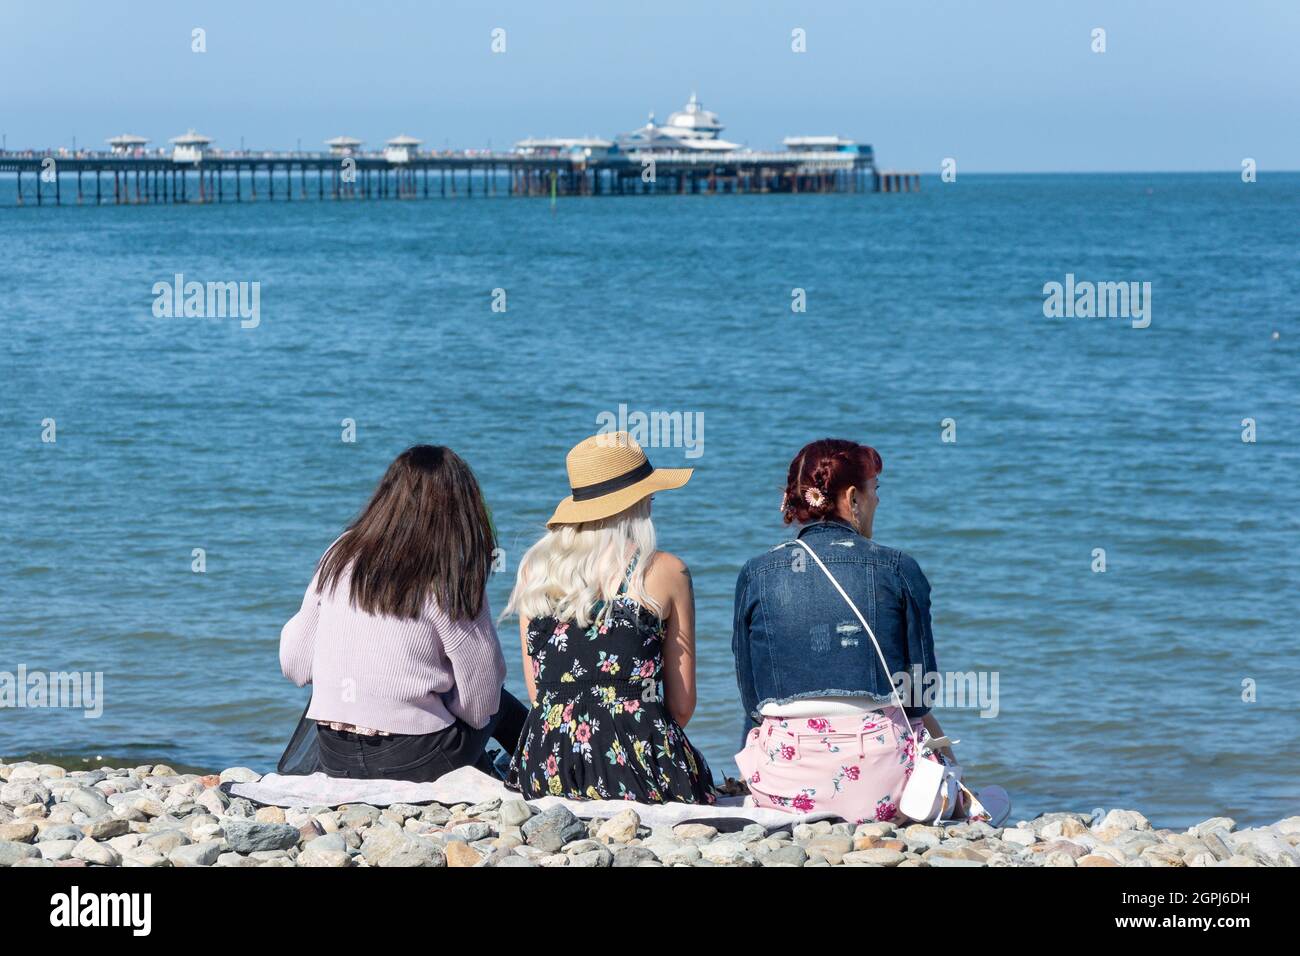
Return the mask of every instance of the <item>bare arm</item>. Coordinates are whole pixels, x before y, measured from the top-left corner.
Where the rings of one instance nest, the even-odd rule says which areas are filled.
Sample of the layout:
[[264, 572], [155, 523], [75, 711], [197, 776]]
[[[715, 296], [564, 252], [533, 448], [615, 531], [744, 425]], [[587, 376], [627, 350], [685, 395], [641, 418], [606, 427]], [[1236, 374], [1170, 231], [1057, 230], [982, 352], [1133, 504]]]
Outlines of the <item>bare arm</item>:
[[646, 582], [664, 609], [665, 629], [663, 644], [664, 666], [663, 676], [666, 707], [673, 719], [684, 728], [694, 713], [696, 705], [695, 615], [693, 585], [688, 567], [675, 556], [661, 552], [656, 557], [654, 567]]

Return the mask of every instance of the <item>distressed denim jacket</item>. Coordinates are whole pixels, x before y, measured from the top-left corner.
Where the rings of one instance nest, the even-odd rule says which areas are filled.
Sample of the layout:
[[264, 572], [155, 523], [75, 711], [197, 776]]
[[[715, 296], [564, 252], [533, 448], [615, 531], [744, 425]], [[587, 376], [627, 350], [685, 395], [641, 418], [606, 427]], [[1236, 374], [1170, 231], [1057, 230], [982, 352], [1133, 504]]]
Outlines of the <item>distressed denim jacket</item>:
[[[748, 561], [740, 573], [736, 587], [732, 646], [741, 701], [745, 711], [745, 733], [760, 719], [758, 709], [768, 703], [787, 703], [801, 698], [831, 696], [861, 696], [877, 701], [891, 700], [890, 679], [884, 672], [869, 638], [854, 613], [802, 547], [787, 543]], [[892, 675], [920, 666], [926, 674], [937, 671], [931, 627], [929, 583], [914, 558], [862, 536], [844, 521], [832, 519], [804, 526], [797, 535], [815, 551], [872, 626]], [[928, 708], [903, 699], [911, 718], [928, 714]]]

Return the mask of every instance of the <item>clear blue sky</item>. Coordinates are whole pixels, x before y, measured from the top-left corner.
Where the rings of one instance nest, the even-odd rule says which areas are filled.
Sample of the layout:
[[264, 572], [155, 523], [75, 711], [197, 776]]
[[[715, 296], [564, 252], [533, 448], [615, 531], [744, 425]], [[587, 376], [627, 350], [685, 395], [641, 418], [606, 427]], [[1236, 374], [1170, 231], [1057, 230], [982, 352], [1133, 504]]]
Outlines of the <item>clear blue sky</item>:
[[[1064, 0], [838, 2], [600, 3], [231, 2], [23, 3], [9, 0], [0, 21], [0, 127], [10, 148], [102, 143], [108, 135], [132, 131], [159, 143], [193, 125], [225, 146], [317, 148], [327, 137], [348, 132], [372, 144], [404, 131], [434, 146], [506, 146], [527, 135], [613, 135], [641, 124], [652, 108], [662, 120], [694, 90], [726, 125], [725, 137], [756, 147], [777, 145], [785, 134], [834, 133], [874, 144], [882, 165], [936, 172], [944, 156], [956, 157], [959, 171], [1236, 170], [1247, 155], [1264, 170], [1300, 169], [1300, 4], [1289, 0], [1068, 2]], [[507, 53], [490, 52], [490, 31], [505, 28]], [[807, 31], [807, 53], [791, 53], [791, 29]], [[1107, 53], [1090, 50], [1092, 28], [1107, 30]], [[190, 52], [193, 27], [207, 32], [207, 53]]]

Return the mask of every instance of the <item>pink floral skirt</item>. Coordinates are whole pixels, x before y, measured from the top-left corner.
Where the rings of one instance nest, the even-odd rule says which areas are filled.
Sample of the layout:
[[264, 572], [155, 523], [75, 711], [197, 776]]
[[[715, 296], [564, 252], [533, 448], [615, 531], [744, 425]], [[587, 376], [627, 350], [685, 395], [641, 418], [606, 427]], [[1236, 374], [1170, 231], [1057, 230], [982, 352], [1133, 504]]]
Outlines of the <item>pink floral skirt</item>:
[[[734, 757], [748, 784], [754, 806], [797, 812], [826, 811], [853, 823], [895, 820], [901, 791], [912, 771], [914, 746], [901, 711], [893, 706], [860, 715], [830, 718], [764, 718], [762, 724], [750, 732], [744, 749]], [[920, 718], [911, 723], [922, 744], [929, 736]]]

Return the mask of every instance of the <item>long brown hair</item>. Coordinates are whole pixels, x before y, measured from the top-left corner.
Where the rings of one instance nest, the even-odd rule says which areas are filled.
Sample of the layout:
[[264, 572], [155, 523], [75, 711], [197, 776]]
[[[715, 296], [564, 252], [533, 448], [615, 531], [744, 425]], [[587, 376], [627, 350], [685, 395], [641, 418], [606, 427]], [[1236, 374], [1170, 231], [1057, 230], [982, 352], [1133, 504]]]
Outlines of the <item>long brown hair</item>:
[[366, 613], [409, 619], [421, 617], [431, 597], [453, 619], [472, 619], [480, 613], [495, 544], [494, 532], [478, 482], [468, 465], [448, 447], [417, 444], [404, 451], [391, 463], [365, 508], [320, 560], [318, 592], [328, 586], [332, 594], [346, 570], [350, 570], [350, 601]]

